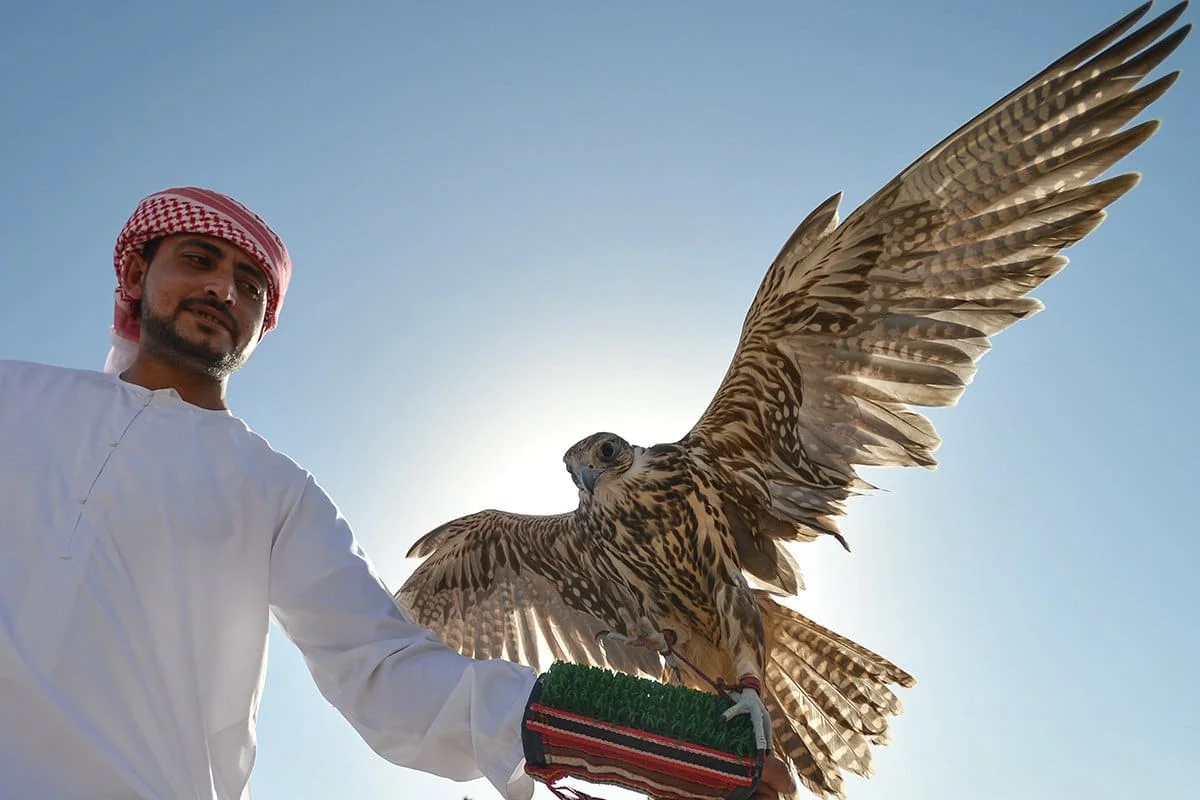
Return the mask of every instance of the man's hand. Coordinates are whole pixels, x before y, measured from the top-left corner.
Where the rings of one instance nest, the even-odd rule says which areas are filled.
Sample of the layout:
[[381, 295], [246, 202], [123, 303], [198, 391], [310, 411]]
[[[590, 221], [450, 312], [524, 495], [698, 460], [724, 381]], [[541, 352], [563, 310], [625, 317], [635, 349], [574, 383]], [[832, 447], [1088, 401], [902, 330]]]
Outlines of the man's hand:
[[795, 795], [797, 787], [786, 764], [781, 760], [772, 754], [768, 754], [764, 762], [762, 778], [753, 796], [753, 800], [781, 800]]

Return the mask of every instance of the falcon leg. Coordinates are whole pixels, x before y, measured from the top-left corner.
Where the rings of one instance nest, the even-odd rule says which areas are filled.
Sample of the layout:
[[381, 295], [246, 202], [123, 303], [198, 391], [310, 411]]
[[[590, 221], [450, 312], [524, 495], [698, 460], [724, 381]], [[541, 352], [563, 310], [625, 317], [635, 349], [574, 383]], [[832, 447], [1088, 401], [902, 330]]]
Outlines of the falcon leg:
[[676, 683], [682, 685], [682, 677], [680, 665], [680, 659], [676, 654], [673, 647], [678, 640], [678, 636], [673, 630], [664, 629], [657, 634], [662, 646], [657, 649], [663, 660], [664, 664], [670, 671]]
[[682, 684], [682, 675], [679, 661], [672, 650], [664, 653], [660, 651], [663, 656], [664, 662], [666, 666], [670, 671], [676, 683]]
[[719, 584], [715, 597], [720, 625], [719, 645], [729, 655], [739, 683], [729, 689], [729, 695], [735, 704], [723, 714], [726, 720], [744, 714], [749, 714], [758, 747], [769, 752], [772, 748], [772, 727], [768, 712], [761, 695], [762, 689], [760, 677], [765, 669], [766, 657], [765, 631], [762, 615], [755, 597], [744, 581]]

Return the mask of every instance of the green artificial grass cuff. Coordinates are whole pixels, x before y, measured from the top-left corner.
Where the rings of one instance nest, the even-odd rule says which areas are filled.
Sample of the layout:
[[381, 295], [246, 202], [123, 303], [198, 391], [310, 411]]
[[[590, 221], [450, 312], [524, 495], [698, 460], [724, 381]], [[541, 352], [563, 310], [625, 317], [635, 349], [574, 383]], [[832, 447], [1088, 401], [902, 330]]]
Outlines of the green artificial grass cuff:
[[742, 715], [726, 721], [721, 714], [730, 707], [730, 701], [709, 693], [594, 667], [556, 662], [541, 677], [542, 686], [539, 702], [559, 710], [634, 729], [745, 758], [755, 757], [757, 751], [750, 715]]

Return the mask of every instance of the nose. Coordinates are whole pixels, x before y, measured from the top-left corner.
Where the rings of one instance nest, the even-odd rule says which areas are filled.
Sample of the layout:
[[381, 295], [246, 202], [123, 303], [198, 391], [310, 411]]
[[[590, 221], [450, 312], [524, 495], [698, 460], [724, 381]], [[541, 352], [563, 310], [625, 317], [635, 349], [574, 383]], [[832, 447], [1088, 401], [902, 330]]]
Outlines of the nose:
[[222, 303], [232, 307], [237, 303], [237, 293], [235, 276], [232, 269], [220, 268], [210, 271], [207, 275], [207, 284], [205, 288], [205, 293]]

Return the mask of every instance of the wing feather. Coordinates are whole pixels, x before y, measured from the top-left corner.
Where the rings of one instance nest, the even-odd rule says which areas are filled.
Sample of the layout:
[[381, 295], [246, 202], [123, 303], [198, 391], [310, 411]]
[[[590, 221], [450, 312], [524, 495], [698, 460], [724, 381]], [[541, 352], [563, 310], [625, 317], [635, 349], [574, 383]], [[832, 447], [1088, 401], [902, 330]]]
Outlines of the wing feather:
[[927, 418], [912, 408], [954, 405], [970, 383], [993, 335], [1041, 310], [1041, 302], [1027, 295], [1068, 263], [1060, 251], [1088, 235], [1104, 220], [1107, 207], [1137, 184], [1137, 174], [1098, 178], [1154, 135], [1156, 120], [1125, 127], [1172, 86], [1178, 72], [1141, 84], [1184, 41], [1191, 25], [1171, 31], [1187, 4], [1183, 2], [1131, 32], [1150, 7], [1149, 2], [1067, 53], [922, 155], [838, 224], [839, 194], [820, 204], [796, 229], [769, 268], [748, 311], [737, 350], [712, 403], [682, 442], [707, 463], [719, 463], [738, 492], [789, 525], [772, 527], [754, 544], [762, 550], [766, 537], [811, 539], [822, 533], [838, 535], [835, 521], [846, 498], [868, 486], [855, 473], [859, 466], [935, 466], [940, 437]]
[[595, 638], [600, 629], [622, 630], [622, 609], [636, 619], [638, 606], [634, 597], [613, 566], [604, 541], [584, 534], [577, 525], [575, 515], [533, 516], [487, 510], [446, 523], [418, 540], [407, 555], [425, 559], [396, 593], [396, 601], [416, 621], [428, 627], [461, 652], [475, 658], [507, 658], [539, 671], [549, 666], [545, 656], [655, 677], [661, 673], [661, 663], [656, 653], [611, 642], [602, 647]]

